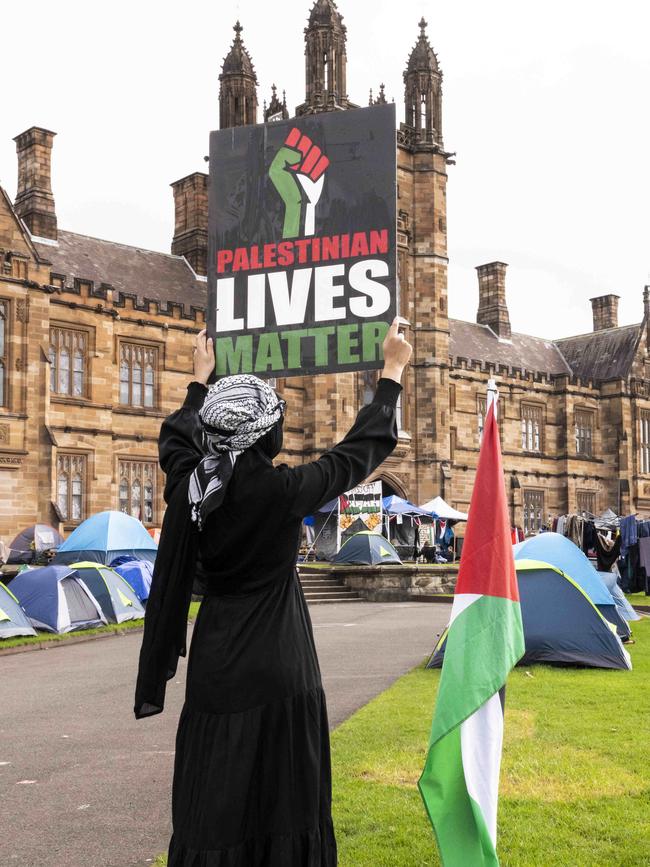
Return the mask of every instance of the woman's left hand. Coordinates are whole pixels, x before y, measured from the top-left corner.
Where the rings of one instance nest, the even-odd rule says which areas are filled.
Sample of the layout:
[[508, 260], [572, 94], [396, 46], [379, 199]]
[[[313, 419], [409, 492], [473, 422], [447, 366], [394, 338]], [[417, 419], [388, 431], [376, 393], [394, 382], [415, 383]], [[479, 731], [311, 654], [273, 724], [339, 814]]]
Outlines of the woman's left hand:
[[197, 382], [207, 385], [208, 380], [215, 368], [215, 361], [212, 338], [207, 337], [207, 333], [205, 329], [196, 336], [196, 344], [194, 350], [194, 377]]

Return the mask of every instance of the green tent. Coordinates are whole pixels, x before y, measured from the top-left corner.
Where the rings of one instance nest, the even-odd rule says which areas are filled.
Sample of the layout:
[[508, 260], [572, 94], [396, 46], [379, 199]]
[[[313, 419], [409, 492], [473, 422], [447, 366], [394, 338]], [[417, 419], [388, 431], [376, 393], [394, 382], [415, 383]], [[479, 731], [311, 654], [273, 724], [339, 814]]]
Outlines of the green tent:
[[395, 549], [387, 539], [381, 535], [368, 531], [355, 533], [345, 542], [336, 556], [332, 560], [332, 564], [353, 564], [364, 565], [401, 564], [401, 560]]
[[127, 620], [140, 619], [144, 617], [144, 609], [134, 590], [121, 575], [111, 568], [100, 563], [91, 561], [71, 564], [70, 569], [74, 571], [88, 588], [98, 602], [103, 613], [109, 623], [120, 623]]
[[15, 596], [4, 584], [0, 582], [0, 640], [7, 638], [19, 636], [31, 636], [37, 634]]

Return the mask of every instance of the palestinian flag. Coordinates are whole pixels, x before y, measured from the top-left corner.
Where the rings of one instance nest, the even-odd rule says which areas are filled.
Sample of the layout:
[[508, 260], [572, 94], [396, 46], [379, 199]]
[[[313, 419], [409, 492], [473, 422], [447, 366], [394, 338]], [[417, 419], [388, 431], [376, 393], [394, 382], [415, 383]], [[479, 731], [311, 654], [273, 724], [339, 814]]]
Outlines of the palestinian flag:
[[460, 565], [426, 762], [418, 786], [435, 832], [444, 867], [479, 867], [498, 864], [496, 841], [498, 787], [504, 724], [504, 692], [507, 675], [524, 653], [524, 637], [512, 545], [494, 401], [488, 409]]

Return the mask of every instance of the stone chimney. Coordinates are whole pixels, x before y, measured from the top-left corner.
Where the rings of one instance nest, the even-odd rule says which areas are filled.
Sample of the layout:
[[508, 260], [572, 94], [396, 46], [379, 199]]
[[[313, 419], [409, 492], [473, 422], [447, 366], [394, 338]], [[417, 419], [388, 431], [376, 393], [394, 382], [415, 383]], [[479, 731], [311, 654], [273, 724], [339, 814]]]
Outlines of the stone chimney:
[[614, 328], [618, 327], [618, 306], [619, 296], [612, 294], [608, 294], [590, 299], [592, 305], [593, 317], [593, 330], [594, 332], [610, 328]]
[[33, 127], [15, 137], [18, 160], [18, 181], [15, 208], [16, 212], [24, 221], [32, 235], [57, 240], [57, 223], [54, 198], [51, 187], [51, 154], [55, 133], [39, 127]]
[[208, 174], [196, 172], [170, 184], [173, 190], [175, 213], [175, 226], [171, 249], [173, 254], [185, 257], [195, 272], [202, 276], [207, 276], [208, 218]]
[[479, 305], [477, 315], [477, 323], [489, 326], [498, 337], [507, 339], [511, 338], [511, 328], [506, 300], [505, 275], [507, 264], [502, 262], [492, 262], [477, 267], [479, 286]]

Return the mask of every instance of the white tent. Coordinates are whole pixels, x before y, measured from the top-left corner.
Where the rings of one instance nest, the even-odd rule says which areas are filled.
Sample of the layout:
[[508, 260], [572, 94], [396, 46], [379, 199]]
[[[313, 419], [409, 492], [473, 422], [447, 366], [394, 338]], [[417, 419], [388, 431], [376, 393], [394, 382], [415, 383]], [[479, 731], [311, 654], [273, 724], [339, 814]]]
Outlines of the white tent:
[[467, 514], [456, 510], [451, 507], [439, 496], [420, 506], [422, 510], [432, 514], [436, 517], [443, 520], [465, 521], [469, 518]]

